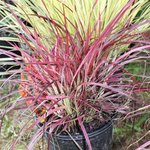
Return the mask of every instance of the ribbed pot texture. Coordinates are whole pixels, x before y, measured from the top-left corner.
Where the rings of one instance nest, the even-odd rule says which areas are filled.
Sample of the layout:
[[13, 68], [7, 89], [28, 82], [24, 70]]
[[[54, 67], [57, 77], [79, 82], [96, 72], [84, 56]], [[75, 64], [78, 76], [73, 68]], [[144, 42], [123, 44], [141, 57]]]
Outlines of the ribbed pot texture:
[[[112, 121], [110, 121], [107, 123], [102, 127], [95, 131], [88, 134], [89, 138], [91, 142], [92, 148], [92, 150], [111, 150], [112, 148], [112, 134], [113, 126]], [[72, 138], [68, 135], [53, 135], [53, 138], [49, 141], [49, 150], [79, 150], [75, 143], [72, 139], [73, 138], [80, 146], [82, 150], [88, 150], [88, 147], [86, 142], [84, 136], [79, 134], [80, 135], [76, 135], [72, 136]]]

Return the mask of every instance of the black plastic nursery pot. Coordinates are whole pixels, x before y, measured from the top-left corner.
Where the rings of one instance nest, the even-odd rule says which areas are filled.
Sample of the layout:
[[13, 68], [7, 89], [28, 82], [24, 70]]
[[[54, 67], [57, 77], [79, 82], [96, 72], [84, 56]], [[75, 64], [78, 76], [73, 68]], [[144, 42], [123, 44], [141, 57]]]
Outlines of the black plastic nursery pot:
[[[74, 135], [71, 137], [68, 135], [53, 135], [52, 139], [49, 142], [49, 150], [80, 150], [80, 149], [84, 150], [88, 150], [88, 148], [87, 144], [83, 135], [79, 134], [78, 135]], [[88, 134], [92, 147], [92, 150], [111, 150], [112, 148], [112, 137], [113, 125], [112, 121], [110, 121], [103, 126], [95, 131]], [[72, 139], [72, 138], [77, 142], [80, 147], [80, 148], [78, 147]]]

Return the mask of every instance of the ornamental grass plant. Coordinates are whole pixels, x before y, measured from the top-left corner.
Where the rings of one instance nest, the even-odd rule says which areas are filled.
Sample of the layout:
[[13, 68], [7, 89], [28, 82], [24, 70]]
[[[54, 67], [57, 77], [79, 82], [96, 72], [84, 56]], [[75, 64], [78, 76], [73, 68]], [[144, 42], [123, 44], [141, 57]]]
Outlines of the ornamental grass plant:
[[[148, 60], [150, 57], [150, 40], [144, 38], [143, 34], [150, 30], [149, 12], [150, 14], [149, 1], [137, 0], [120, 0], [116, 2], [109, 0], [102, 1], [98, 0], [87, 1], [73, 0], [69, 1], [41, 0], [21, 0], [23, 1], [15, 0], [12, 5], [5, 2], [0, 2], [0, 13], [3, 18], [0, 22], [0, 29], [11, 34], [13, 36], [0, 38], [2, 40], [8, 41], [12, 48], [12, 51], [6, 51], [1, 47], [0, 53], [8, 56], [13, 59], [16, 64], [22, 67], [14, 73], [7, 79], [3, 80], [1, 88], [9, 82], [16, 83], [19, 89], [1, 97], [1, 102], [6, 110], [3, 115], [13, 110], [20, 109], [31, 112], [30, 116], [34, 114], [37, 118], [29, 119], [25, 126], [34, 120], [28, 129], [23, 128], [19, 137], [15, 139], [11, 147], [13, 150], [23, 133], [28, 131], [38, 124], [43, 124], [34, 135], [27, 147], [32, 150], [34, 145], [45, 132], [52, 134], [58, 134], [64, 132], [73, 134], [82, 131], [90, 150], [92, 149], [87, 133], [99, 127], [109, 121], [114, 113], [119, 113], [128, 114], [131, 110], [131, 103], [139, 100], [133, 97], [136, 92], [150, 91], [149, 82], [149, 77], [142, 75], [142, 81], [137, 80], [135, 76], [126, 69], [125, 66], [136, 61]], [[7, 101], [7, 97], [17, 93], [21, 96], [12, 102]], [[18, 50], [21, 55], [13, 54], [13, 50]], [[20, 78], [14, 78], [15, 74], [20, 74]], [[141, 110], [135, 110], [136, 113]], [[148, 104], [145, 108], [150, 107]]]

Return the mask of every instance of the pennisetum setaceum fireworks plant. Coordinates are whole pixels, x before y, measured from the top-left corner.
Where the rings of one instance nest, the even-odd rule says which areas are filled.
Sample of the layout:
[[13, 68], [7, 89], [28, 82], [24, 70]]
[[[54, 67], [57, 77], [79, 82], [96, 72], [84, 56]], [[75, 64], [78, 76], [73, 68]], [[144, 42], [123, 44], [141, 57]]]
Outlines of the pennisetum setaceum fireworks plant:
[[[9, 106], [7, 113], [18, 107], [21, 109], [32, 110], [32, 114], [36, 114], [36, 119], [30, 128], [42, 122], [43, 124], [35, 134], [28, 145], [28, 149], [32, 149], [37, 140], [47, 131], [50, 134], [57, 134], [62, 131], [66, 131], [70, 133], [74, 133], [78, 132], [77, 128], [80, 128], [86, 140], [88, 146], [90, 150], [92, 149], [86, 129], [85, 124], [94, 129], [93, 122], [98, 126], [110, 120], [111, 116], [114, 112], [127, 113], [130, 111], [130, 103], [137, 100], [133, 96], [137, 92], [150, 91], [148, 77], [144, 77], [144, 81], [139, 81], [129, 72], [125, 68], [126, 65], [137, 61], [149, 59], [150, 41], [143, 39], [143, 34], [149, 30], [150, 26], [149, 14], [150, 10], [148, 1], [137, 0], [118, 0], [117, 2], [110, 0], [104, 0], [104, 2], [97, 0], [88, 1], [84, 0], [59, 1], [55, 0], [27, 0], [15, 1], [11, 4], [4, 2], [0, 2], [0, 13], [3, 18], [0, 22], [0, 30], [4, 30], [11, 33], [12, 37], [3, 37], [12, 46], [12, 50], [16, 50], [20, 51], [21, 55], [17, 55], [10, 51], [6, 51], [1, 48], [0, 52], [12, 58], [15, 62], [21, 66], [19, 70], [3, 82], [1, 87], [9, 82], [13, 82], [19, 85], [18, 92], [21, 97], [13, 103], [9, 102], [12, 106]], [[13, 77], [16, 73], [20, 73], [20, 78], [14, 80]], [[13, 150], [19, 139], [18, 137], [11, 146]], [[1, 98], [2, 103], [6, 96]], [[20, 135], [22, 135], [24, 130], [21, 130]], [[130, 45], [134, 43], [134, 48]], [[17, 44], [13, 44], [14, 40]]]

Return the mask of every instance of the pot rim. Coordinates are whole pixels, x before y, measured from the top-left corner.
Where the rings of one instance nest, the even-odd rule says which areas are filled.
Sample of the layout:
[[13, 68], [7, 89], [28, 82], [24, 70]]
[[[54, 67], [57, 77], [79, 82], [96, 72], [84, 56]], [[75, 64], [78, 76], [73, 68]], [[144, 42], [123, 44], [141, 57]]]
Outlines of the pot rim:
[[[111, 118], [110, 120], [109, 120], [101, 126], [95, 130], [91, 132], [87, 133], [89, 137], [90, 138], [91, 138], [100, 134], [101, 134], [107, 130], [107, 129], [112, 128], [113, 128], [113, 122], [115, 117], [116, 119], [117, 113], [114, 113]], [[83, 134], [79, 133], [76, 134], [64, 135], [60, 133], [56, 134], [52, 134], [52, 138], [56, 138], [62, 140], [60, 139], [67, 141], [67, 140], [72, 141], [72, 139], [79, 140], [84, 140], [85, 138]], [[46, 131], [45, 133], [46, 137], [49, 137], [49, 133]], [[38, 128], [40, 125], [37, 125]], [[36, 119], [36, 116], [35, 117]]]
[[[108, 129], [113, 127], [113, 120], [111, 120], [106, 123], [101, 127], [92, 132], [88, 133], [89, 138], [91, 138], [98, 135], [103, 133]], [[69, 135], [55, 134], [57, 135], [53, 134], [53, 138], [54, 137], [58, 139], [63, 139], [64, 141], [68, 140], [72, 141], [72, 138], [76, 140], [81, 140], [86, 139], [83, 137], [85, 136], [79, 133], [76, 135]]]

